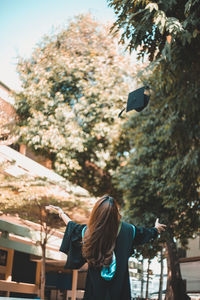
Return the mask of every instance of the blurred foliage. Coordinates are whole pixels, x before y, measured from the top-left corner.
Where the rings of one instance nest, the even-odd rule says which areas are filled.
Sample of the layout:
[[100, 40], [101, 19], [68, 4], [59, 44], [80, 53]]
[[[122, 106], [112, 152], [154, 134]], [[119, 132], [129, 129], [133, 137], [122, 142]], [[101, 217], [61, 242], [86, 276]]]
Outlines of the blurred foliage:
[[172, 0], [168, 1], [162, 0], [157, 0], [153, 1], [147, 0], [107, 0], [108, 4], [113, 8], [117, 16], [117, 19], [113, 26], [114, 33], [121, 32], [121, 43], [125, 43], [130, 51], [137, 50], [138, 56], [140, 58], [148, 55], [149, 59], [152, 60], [160, 58], [168, 52], [168, 48], [179, 40], [181, 48], [193, 42], [198, 37], [199, 39], [200, 29], [199, 23], [200, 7], [200, 0]]
[[109, 28], [94, 21], [90, 15], [80, 15], [69, 23], [65, 29], [51, 36], [46, 36], [41, 43], [37, 46], [29, 59], [19, 58], [18, 70], [22, 83], [23, 91], [15, 95], [17, 112], [20, 118], [18, 125], [18, 131], [20, 135], [20, 142], [27, 144], [31, 149], [53, 160], [53, 167], [55, 171], [71, 181], [89, 190], [93, 195], [98, 196], [106, 193], [110, 193], [120, 199], [117, 191], [112, 182], [112, 174], [121, 161], [117, 158], [118, 150], [121, 121], [117, 116], [122, 107], [123, 99], [126, 101], [130, 85], [133, 84], [137, 66], [133, 67], [130, 57], [124, 54], [122, 49], [117, 44], [117, 39], [109, 35]]
[[[59, 214], [51, 213], [45, 210], [45, 206], [49, 205], [49, 204], [61, 207], [74, 221], [86, 222], [92, 204], [89, 201], [89, 197], [74, 195], [74, 193], [70, 191], [68, 186], [64, 186], [64, 181], [60, 184], [57, 182], [54, 183], [45, 178], [35, 177], [28, 175], [14, 177], [0, 172], [0, 201], [1, 213], [15, 215], [23, 219], [32, 221], [38, 223], [44, 223], [51, 228], [58, 228], [62, 230], [65, 230], [65, 225], [58, 215]], [[2, 165], [1, 168], [6, 165]]]
[[119, 168], [115, 178], [123, 192], [126, 205], [126, 211], [130, 221], [139, 222], [142, 218], [144, 225], [152, 224], [157, 216], [161, 222], [167, 224], [167, 232], [161, 236], [167, 241], [169, 269], [168, 276], [168, 283], [166, 299], [186, 299], [183, 286], [180, 287], [181, 278], [175, 241], [179, 240], [183, 247], [186, 247], [188, 239], [199, 230], [200, 216], [200, 127], [200, 78], [199, 74], [200, 66], [200, 0], [142, 1], [132, 0], [128, 1], [118, 0], [108, 0], [109, 5], [113, 7], [117, 15], [117, 20], [113, 26], [113, 32], [121, 32], [121, 42], [126, 44], [130, 51], [137, 50], [138, 58], [148, 58], [151, 62], [143, 76], [144, 82], [149, 85], [151, 92], [150, 106], [139, 114], [133, 114], [124, 125], [124, 131], [128, 133], [129, 145], [127, 149], [127, 163], [123, 168]]
[[[132, 50], [141, 46], [142, 50], [138, 52], [139, 56], [149, 55], [153, 61], [143, 75], [143, 80], [151, 87], [151, 102], [147, 109], [139, 114], [133, 114], [124, 125], [124, 131], [128, 133], [129, 146], [126, 150], [129, 154], [126, 166], [118, 169], [117, 180], [120, 176], [119, 186], [124, 193], [130, 218], [144, 217], [145, 224], [152, 223], [156, 216], [160, 216], [161, 220], [171, 228], [173, 235], [186, 245], [187, 239], [198, 229], [199, 223], [200, 141], [200, 79], [199, 75], [200, 63], [200, 40], [199, 29], [200, 21], [199, 16], [200, 8], [199, 1], [192, 1], [159, 1], [155, 3], [151, 1], [108, 1], [118, 15], [118, 19], [113, 27], [117, 30], [123, 28], [122, 40], [129, 37], [128, 47]], [[151, 40], [150, 45], [147, 38]], [[161, 18], [162, 14], [165, 21]]]

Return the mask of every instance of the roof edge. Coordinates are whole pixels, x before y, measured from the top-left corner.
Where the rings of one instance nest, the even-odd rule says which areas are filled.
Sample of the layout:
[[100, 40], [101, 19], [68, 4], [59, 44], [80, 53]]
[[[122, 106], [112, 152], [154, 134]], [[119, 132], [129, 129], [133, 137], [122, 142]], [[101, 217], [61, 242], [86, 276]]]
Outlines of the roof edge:
[[0, 85], [2, 86], [10, 92], [11, 92], [11, 89], [5, 84], [0, 80]]

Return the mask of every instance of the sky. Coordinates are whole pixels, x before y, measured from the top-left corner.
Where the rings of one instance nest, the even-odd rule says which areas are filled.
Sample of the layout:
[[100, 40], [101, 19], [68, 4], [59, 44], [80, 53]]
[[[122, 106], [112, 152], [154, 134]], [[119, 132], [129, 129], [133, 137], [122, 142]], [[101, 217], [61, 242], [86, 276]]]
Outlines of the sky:
[[45, 34], [50, 34], [53, 29], [60, 28], [66, 24], [70, 18], [72, 18], [78, 14], [90, 12], [97, 20], [104, 22], [112, 22], [116, 19], [112, 8], [108, 7], [106, 0], [0, 0], [0, 69], [0, 80], [9, 87], [14, 90], [20, 90], [20, 82], [16, 70], [17, 56], [30, 57], [33, 49]]

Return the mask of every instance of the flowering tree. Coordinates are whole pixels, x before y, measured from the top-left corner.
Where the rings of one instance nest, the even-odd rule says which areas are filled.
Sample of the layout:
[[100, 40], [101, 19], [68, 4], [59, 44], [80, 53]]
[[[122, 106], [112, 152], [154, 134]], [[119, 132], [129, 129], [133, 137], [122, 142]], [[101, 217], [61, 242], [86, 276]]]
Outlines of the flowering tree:
[[121, 121], [117, 116], [121, 108], [122, 103], [126, 101], [130, 86], [134, 84], [134, 77], [137, 67], [132, 65], [130, 58], [124, 54], [117, 44], [116, 39], [109, 35], [109, 28], [94, 21], [90, 15], [81, 15], [69, 23], [67, 27], [55, 35], [45, 37], [41, 43], [35, 49], [30, 59], [19, 59], [18, 70], [22, 82], [23, 92], [16, 94], [16, 109], [20, 118], [18, 125], [20, 136], [20, 141], [26, 144], [36, 152], [44, 155], [52, 160], [54, 169], [61, 175], [85, 188], [95, 195], [101, 195], [105, 193], [111, 193], [119, 199], [119, 195], [112, 183], [112, 175], [113, 171], [119, 163], [117, 159]]

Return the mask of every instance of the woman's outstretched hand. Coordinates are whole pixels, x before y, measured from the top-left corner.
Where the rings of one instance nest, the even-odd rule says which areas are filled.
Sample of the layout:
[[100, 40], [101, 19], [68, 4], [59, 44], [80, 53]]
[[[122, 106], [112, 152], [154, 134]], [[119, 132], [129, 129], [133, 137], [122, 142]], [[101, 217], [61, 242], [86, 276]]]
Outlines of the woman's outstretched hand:
[[161, 231], [165, 231], [167, 226], [165, 224], [161, 224], [159, 223], [159, 219], [157, 218], [155, 223], [155, 227], [158, 231], [159, 234]]
[[60, 207], [52, 205], [47, 205], [49, 206], [45, 206], [45, 209], [51, 211], [49, 212], [53, 212], [59, 214], [59, 217], [65, 222], [66, 226], [71, 220], [63, 211]]
[[63, 212], [63, 211], [60, 207], [52, 205], [47, 205], [49, 206], [45, 206], [45, 209], [51, 212], [58, 213], [60, 216]]

